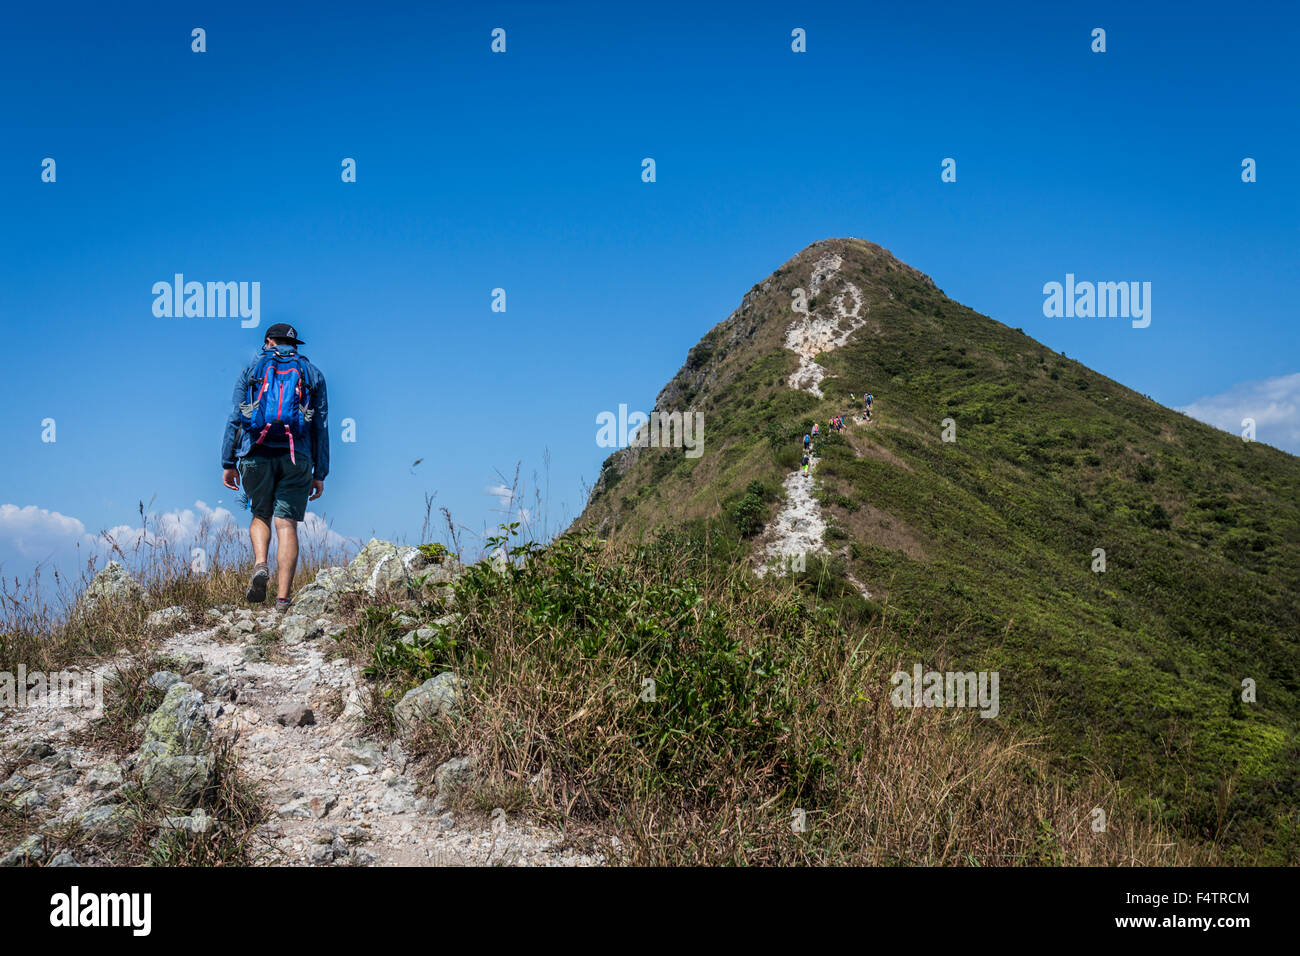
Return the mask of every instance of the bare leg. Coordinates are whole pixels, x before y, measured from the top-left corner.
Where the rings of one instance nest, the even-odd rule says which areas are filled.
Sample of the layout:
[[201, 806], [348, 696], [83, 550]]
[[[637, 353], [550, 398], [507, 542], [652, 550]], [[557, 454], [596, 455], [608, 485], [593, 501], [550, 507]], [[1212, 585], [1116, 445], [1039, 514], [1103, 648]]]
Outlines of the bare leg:
[[277, 575], [278, 599], [285, 599], [289, 597], [296, 568], [299, 548], [297, 533], [297, 522], [290, 519], [276, 517], [275, 522], [277, 538]]
[[267, 563], [271, 534], [271, 526], [268, 519], [254, 516], [250, 524], [249, 535], [255, 557], [255, 563]]

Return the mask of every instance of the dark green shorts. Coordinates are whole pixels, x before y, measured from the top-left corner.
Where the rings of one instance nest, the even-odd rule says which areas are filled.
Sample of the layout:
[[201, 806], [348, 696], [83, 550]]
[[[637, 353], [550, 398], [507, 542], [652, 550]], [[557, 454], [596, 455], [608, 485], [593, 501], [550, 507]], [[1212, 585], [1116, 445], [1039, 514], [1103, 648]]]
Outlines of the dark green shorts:
[[278, 517], [300, 522], [304, 520], [307, 502], [313, 479], [313, 464], [306, 455], [296, 455], [296, 465], [287, 454], [273, 457], [246, 457], [238, 462], [238, 470], [254, 516], [263, 518]]

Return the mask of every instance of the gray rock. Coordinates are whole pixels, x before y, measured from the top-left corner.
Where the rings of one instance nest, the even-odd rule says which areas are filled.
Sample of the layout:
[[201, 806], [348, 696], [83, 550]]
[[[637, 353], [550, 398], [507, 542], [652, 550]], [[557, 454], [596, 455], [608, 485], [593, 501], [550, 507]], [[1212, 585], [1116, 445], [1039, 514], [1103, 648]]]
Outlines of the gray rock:
[[172, 686], [182, 681], [181, 675], [169, 670], [156, 671], [146, 680], [146, 686], [166, 692]]
[[279, 629], [281, 639], [287, 643], [297, 643], [319, 636], [324, 630], [323, 621], [300, 614], [289, 614], [280, 622]]
[[50, 867], [77, 867], [81, 866], [70, 852], [66, 851], [62, 851], [54, 856], [47, 865]]
[[310, 707], [302, 704], [292, 704], [279, 708], [276, 719], [279, 724], [288, 727], [299, 727], [311, 725], [315, 723], [314, 713]]
[[140, 781], [144, 794], [161, 805], [188, 808], [198, 802], [211, 784], [214, 765], [208, 750], [211, 743], [211, 727], [204, 710], [203, 696], [189, 684], [181, 682], [172, 685], [158, 709], [150, 717], [145, 732], [145, 739], [139, 751]]
[[92, 580], [83, 593], [79, 602], [79, 609], [86, 614], [93, 614], [105, 607], [126, 603], [134, 603], [142, 600], [143, 593], [140, 586], [120, 562], [111, 560]]
[[249, 635], [254, 633], [257, 629], [256, 622], [250, 618], [241, 619], [234, 623], [232, 627], [233, 631], [237, 634]]
[[188, 815], [175, 815], [166, 817], [163, 822], [163, 829], [194, 834], [206, 833], [213, 824], [213, 817], [205, 809], [198, 808]]
[[197, 755], [205, 752], [211, 743], [211, 727], [205, 713], [203, 695], [186, 682], [178, 682], [170, 686], [162, 703], [150, 717], [145, 732], [145, 742], [140, 755], [153, 757], [187, 755]]
[[439, 636], [439, 628], [426, 626], [411, 630], [405, 634], [400, 639], [401, 643], [407, 645], [420, 645], [432, 640]]
[[85, 783], [86, 788], [92, 791], [106, 791], [114, 789], [122, 785], [124, 777], [121, 766], [115, 762], [109, 761], [92, 770], [87, 776]]
[[140, 785], [134, 781], [128, 781], [121, 786], [105, 792], [91, 802], [90, 806], [103, 806], [121, 804], [137, 799], [143, 794]]
[[336, 858], [332, 845], [318, 845], [313, 848], [310, 853], [309, 858], [312, 863], [320, 865], [327, 865], [333, 863]]
[[279, 807], [277, 812], [282, 818], [297, 819], [323, 819], [337, 804], [338, 799], [335, 793], [321, 791], [314, 794], [298, 797]]
[[336, 748], [335, 755], [339, 763], [349, 766], [359, 765], [371, 771], [378, 769], [382, 762], [382, 751], [379, 745], [373, 741], [366, 739], [349, 738], [342, 741], [340, 745]]
[[234, 700], [237, 695], [234, 683], [225, 665], [214, 665], [192, 675], [190, 679], [191, 683], [208, 697], [217, 700]]
[[45, 857], [42, 835], [36, 834], [26, 838], [0, 860], [0, 867], [16, 867], [41, 862]]
[[124, 837], [130, 832], [133, 820], [129, 809], [122, 804], [92, 806], [81, 813], [77, 820], [77, 824], [93, 836], [111, 839], [119, 839]]
[[266, 648], [260, 645], [255, 644], [244, 647], [242, 657], [247, 662], [264, 662], [267, 656], [266, 652]]
[[360, 593], [364, 588], [347, 568], [331, 567], [321, 569], [313, 582], [297, 592], [291, 604], [290, 614], [304, 617], [310, 620], [315, 620], [340, 610], [344, 600], [348, 595]]
[[449, 760], [441, 764], [435, 769], [434, 776], [435, 787], [440, 796], [471, 785], [476, 777], [477, 764], [475, 758], [468, 756], [461, 756]]
[[406, 693], [394, 709], [394, 716], [400, 728], [407, 733], [411, 732], [423, 721], [438, 715], [459, 716], [459, 701], [466, 683], [452, 672], [444, 672], [426, 681], [418, 687]]
[[188, 612], [184, 607], [172, 606], [155, 611], [148, 615], [145, 621], [145, 627], [151, 629], [162, 629], [177, 626], [188, 619]]
[[162, 806], [187, 809], [199, 803], [212, 784], [215, 767], [210, 755], [179, 755], [175, 756], [158, 756], [147, 759], [141, 766], [140, 783], [143, 793], [152, 801]]
[[0, 793], [7, 794], [20, 792], [31, 785], [31, 780], [20, 772], [16, 771], [2, 784], [0, 784]]
[[72, 766], [72, 755], [70, 751], [65, 750], [56, 752], [45, 758], [42, 762], [47, 764], [54, 770], [69, 770]]
[[379, 804], [381, 811], [392, 814], [404, 814], [416, 812], [420, 807], [416, 794], [416, 783], [408, 777], [399, 774], [389, 778], [385, 789], [380, 799]]
[[48, 799], [40, 789], [33, 788], [21, 793], [11, 801], [10, 806], [17, 810], [32, 810], [44, 806], [48, 803]]
[[54, 755], [56, 751], [52, 745], [45, 741], [35, 741], [27, 746], [21, 754], [21, 758], [42, 759]]

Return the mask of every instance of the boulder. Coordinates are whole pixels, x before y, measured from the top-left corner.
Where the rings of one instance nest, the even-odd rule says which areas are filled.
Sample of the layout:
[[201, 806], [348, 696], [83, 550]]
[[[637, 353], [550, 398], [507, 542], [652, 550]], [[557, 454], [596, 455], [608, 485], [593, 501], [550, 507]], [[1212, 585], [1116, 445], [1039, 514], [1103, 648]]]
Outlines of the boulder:
[[189, 684], [182, 682], [171, 685], [162, 704], [150, 717], [145, 732], [145, 739], [139, 751], [140, 783], [145, 794], [158, 804], [188, 808], [197, 803], [211, 784], [214, 767], [210, 753], [211, 727], [204, 710], [203, 696]]
[[396, 706], [394, 712], [395, 719], [401, 728], [409, 734], [420, 722], [438, 715], [457, 716], [459, 712], [459, 701], [466, 683], [452, 672], [444, 672], [426, 681], [418, 687], [406, 693]]
[[206, 752], [211, 740], [211, 727], [205, 712], [203, 695], [187, 682], [177, 682], [170, 686], [162, 703], [149, 719], [141, 752], [142, 757], [196, 755]]
[[290, 616], [299, 616], [313, 621], [341, 610], [343, 599], [350, 595], [360, 593], [364, 588], [347, 568], [329, 567], [320, 570], [313, 582], [302, 588], [296, 593], [291, 603]]
[[124, 603], [133, 603], [142, 600], [143, 594], [141, 587], [120, 562], [111, 560], [92, 580], [81, 596], [80, 609], [87, 614], [92, 614], [108, 606]]
[[199, 803], [211, 786], [214, 772], [213, 759], [208, 755], [182, 755], [158, 757], [149, 760], [142, 765], [140, 783], [145, 794], [154, 802], [162, 806], [182, 808], [190, 808]]
[[347, 567], [355, 580], [359, 581], [367, 593], [371, 595], [401, 587], [408, 587], [414, 584], [414, 575], [428, 563], [428, 559], [416, 548], [372, 538]]

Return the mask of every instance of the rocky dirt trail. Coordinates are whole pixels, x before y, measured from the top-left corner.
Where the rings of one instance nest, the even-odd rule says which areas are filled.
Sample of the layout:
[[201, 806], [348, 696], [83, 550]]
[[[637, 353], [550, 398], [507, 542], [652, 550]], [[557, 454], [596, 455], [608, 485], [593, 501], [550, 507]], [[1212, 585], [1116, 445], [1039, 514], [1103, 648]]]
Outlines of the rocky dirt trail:
[[[92, 845], [53, 855], [48, 837], [75, 824], [88, 833], [111, 834], [129, 825], [128, 804], [142, 791], [177, 809], [163, 827], [203, 832], [211, 823], [198, 798], [216, 741], [231, 740], [241, 773], [259, 790], [270, 817], [252, 833], [257, 861], [270, 865], [466, 865], [587, 866], [604, 864], [603, 856], [575, 848], [562, 832], [498, 810], [486, 813], [452, 810], [452, 793], [475, 782], [473, 758], [463, 755], [419, 774], [401, 743], [363, 738], [359, 725], [366, 685], [350, 661], [332, 654], [331, 621], [301, 613], [281, 618], [272, 611], [227, 607], [208, 611], [208, 627], [181, 628], [184, 609], [169, 607], [150, 616], [151, 626], [168, 635], [149, 649], [162, 666], [147, 682], [167, 696], [144, 726], [145, 742], [138, 752], [120, 759], [83, 742], [91, 720], [84, 708], [18, 707], [0, 711], [0, 766], [18, 766], [0, 785], [0, 802], [30, 816], [29, 835], [13, 847], [0, 846], [0, 865], [94, 865], [100, 862]], [[369, 563], [347, 569], [327, 569], [301, 593], [294, 609], [318, 612], [359, 581], [375, 586], [373, 553], [398, 547], [371, 541]], [[448, 672], [405, 695], [396, 712], [407, 720], [457, 707], [458, 678]], [[100, 679], [109, 695], [114, 670], [130, 660], [123, 654], [76, 675], [88, 691]]]
[[452, 760], [438, 768], [434, 777], [443, 786], [425, 789], [408, 773], [410, 762], [399, 741], [385, 744], [359, 736], [354, 721], [360, 712], [358, 682], [351, 665], [341, 658], [327, 660], [319, 639], [287, 640], [272, 650], [273, 660], [259, 646], [215, 641], [216, 629], [178, 635], [160, 649], [165, 653], [201, 662], [206, 673], [230, 676], [238, 697], [217, 705], [213, 723], [217, 733], [237, 732], [236, 751], [242, 771], [267, 795], [275, 816], [260, 832], [271, 850], [270, 861], [290, 864], [455, 865], [592, 865], [597, 859], [566, 848], [563, 834], [497, 813], [485, 820], [462, 817], [447, 808], [447, 790], [466, 781], [468, 760]]
[[[800, 364], [787, 383], [792, 388], [805, 390], [820, 398], [824, 397], [820, 387], [826, 371], [814, 361], [817, 355], [844, 346], [853, 333], [867, 323], [864, 295], [856, 285], [841, 278], [843, 289], [829, 299], [829, 311], [811, 310], [799, 315], [787, 329], [784, 345], [799, 357]], [[809, 475], [797, 470], [783, 481], [786, 497], [784, 506], [766, 530], [757, 552], [760, 556], [757, 573], [783, 573], [805, 561], [808, 555], [829, 553], [823, 541], [827, 526], [819, 505], [812, 494], [812, 476], [818, 459], [814, 454], [810, 458]], [[838, 255], [829, 252], [814, 263], [809, 289], [809, 300], [815, 300], [840, 271], [844, 260]], [[847, 578], [866, 599], [871, 594], [851, 573]]]
[[800, 469], [789, 475], [783, 483], [786, 497], [784, 506], [765, 531], [759, 550], [762, 562], [757, 573], [780, 573], [810, 554], [825, 553], [824, 534], [827, 526], [822, 516], [820, 507], [812, 495], [813, 473], [818, 458], [810, 455], [809, 474], [805, 476]]

